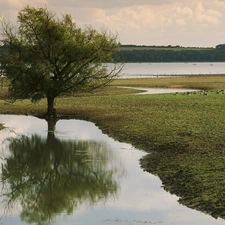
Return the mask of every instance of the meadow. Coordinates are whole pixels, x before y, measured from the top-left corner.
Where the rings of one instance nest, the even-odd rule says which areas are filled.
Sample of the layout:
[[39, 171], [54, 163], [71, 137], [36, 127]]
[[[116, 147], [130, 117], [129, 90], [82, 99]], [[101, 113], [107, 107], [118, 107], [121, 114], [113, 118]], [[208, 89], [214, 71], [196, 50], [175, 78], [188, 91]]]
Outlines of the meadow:
[[[102, 131], [117, 140], [124, 142], [130, 143], [137, 148], [150, 153], [139, 161], [143, 169], [160, 177], [163, 184], [163, 188], [173, 194], [179, 195], [179, 202], [189, 207], [209, 214], [215, 218], [221, 217], [225, 219], [225, 118], [225, 76], [222, 75], [218, 76], [214, 76], [191, 76], [171, 78], [137, 79], [120, 79], [116, 80], [107, 87], [93, 93], [83, 94], [77, 94], [73, 96], [62, 96], [56, 100], [56, 109], [59, 116], [69, 118], [82, 119], [94, 122]], [[33, 104], [28, 100], [18, 101], [12, 105], [6, 101], [7, 95], [7, 82], [3, 81], [0, 88], [0, 114], [23, 114], [39, 116], [46, 111], [46, 100], [44, 99], [37, 104]], [[177, 88], [190, 88], [199, 89], [200, 91], [196, 93], [163, 94], [151, 95], [137, 95], [138, 90], [120, 88], [120, 86], [160, 87]]]

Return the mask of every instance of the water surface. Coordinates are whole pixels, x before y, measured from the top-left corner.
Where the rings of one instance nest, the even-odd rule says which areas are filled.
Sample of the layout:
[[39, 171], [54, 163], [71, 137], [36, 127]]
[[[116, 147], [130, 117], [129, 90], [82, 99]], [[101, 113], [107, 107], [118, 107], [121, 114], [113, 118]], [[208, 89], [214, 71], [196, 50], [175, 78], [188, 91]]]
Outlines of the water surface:
[[121, 88], [129, 88], [139, 90], [144, 92], [136, 93], [134, 93], [138, 95], [151, 94], [157, 94], [174, 93], [179, 93], [196, 92], [201, 90], [196, 89], [192, 89], [176, 88], [147, 88], [141, 87], [125, 86], [118, 86]]
[[204, 62], [200, 63], [196, 62], [197, 63], [126, 63], [124, 64], [124, 68], [121, 74], [121, 78], [151, 78], [167, 76], [189, 75], [212, 75], [225, 74], [225, 63], [223, 62]]
[[0, 152], [2, 168], [1, 173], [1, 203], [0, 208], [1, 224], [30, 224], [87, 225], [110, 225], [119, 224], [123, 225], [160, 224], [190, 225], [201, 224], [209, 225], [224, 224], [223, 220], [216, 220], [208, 215], [188, 208], [177, 203], [178, 197], [165, 192], [161, 186], [161, 182], [157, 177], [145, 172], [140, 168], [139, 159], [147, 153], [133, 147], [129, 144], [117, 142], [103, 133], [93, 123], [77, 120], [61, 120], [57, 122], [55, 133], [48, 132], [47, 121], [28, 116], [0, 115], [0, 123], [4, 123], [7, 129], [0, 131]]

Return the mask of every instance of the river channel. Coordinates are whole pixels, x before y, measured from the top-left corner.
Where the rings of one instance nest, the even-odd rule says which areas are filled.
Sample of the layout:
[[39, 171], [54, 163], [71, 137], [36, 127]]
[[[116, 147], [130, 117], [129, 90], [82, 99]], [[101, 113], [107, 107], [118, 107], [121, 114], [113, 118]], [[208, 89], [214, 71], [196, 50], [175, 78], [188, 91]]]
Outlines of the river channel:
[[60, 120], [56, 123], [55, 132], [48, 132], [47, 121], [38, 118], [29, 116], [0, 115], [0, 123], [4, 123], [7, 128], [0, 131], [1, 187], [0, 224], [7, 225], [41, 224], [72, 225], [131, 225], [154, 224], [172, 225], [194, 225], [199, 224], [210, 225], [225, 224], [221, 219], [216, 220], [208, 215], [188, 208], [178, 203], [178, 197], [163, 190], [160, 179], [140, 169], [139, 161], [146, 153], [126, 143], [117, 142], [105, 134], [91, 122], [77, 120]]

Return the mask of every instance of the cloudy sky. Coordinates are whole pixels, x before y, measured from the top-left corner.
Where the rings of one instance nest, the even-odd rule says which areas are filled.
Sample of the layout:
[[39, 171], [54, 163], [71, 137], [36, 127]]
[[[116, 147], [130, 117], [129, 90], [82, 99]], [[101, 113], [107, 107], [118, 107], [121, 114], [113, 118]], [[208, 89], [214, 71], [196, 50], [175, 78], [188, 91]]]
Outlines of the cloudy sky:
[[47, 6], [49, 10], [56, 12], [57, 15], [66, 14], [71, 14], [79, 27], [86, 25], [92, 25], [93, 28], [99, 29], [103, 27], [118, 35], [118, 40], [123, 44], [152, 45], [179, 45], [187, 47], [193, 46], [200, 47], [215, 47], [216, 45], [225, 43], [225, 0], [0, 0], [0, 17], [16, 22], [16, 17], [19, 11], [25, 6], [29, 4], [30, 6], [41, 7]]

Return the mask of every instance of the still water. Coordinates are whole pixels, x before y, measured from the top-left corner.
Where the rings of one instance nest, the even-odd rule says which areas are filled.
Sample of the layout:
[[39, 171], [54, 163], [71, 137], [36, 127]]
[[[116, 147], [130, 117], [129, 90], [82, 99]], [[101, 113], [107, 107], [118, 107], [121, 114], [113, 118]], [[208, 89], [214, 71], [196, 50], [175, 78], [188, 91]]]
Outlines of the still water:
[[7, 128], [0, 132], [1, 185], [0, 224], [7, 225], [35, 224], [78, 225], [129, 225], [158, 224], [167, 225], [171, 224], [180, 225], [193, 225], [198, 224], [211, 225], [224, 224], [223, 220], [216, 220], [209, 216], [178, 204], [178, 197], [165, 192], [161, 186], [161, 182], [157, 177], [145, 172], [140, 168], [139, 159], [147, 153], [134, 148], [130, 144], [117, 142], [103, 133], [93, 123], [77, 120], [59, 120], [56, 124], [55, 133], [48, 132], [47, 121], [29, 116], [0, 115], [0, 123], [4, 123]]
[[225, 63], [223, 62], [205, 62], [201, 63], [126, 63], [124, 64], [124, 68], [121, 74], [121, 78], [143, 78], [150, 77], [148, 78], [165, 76], [190, 75], [210, 75], [225, 74]]

